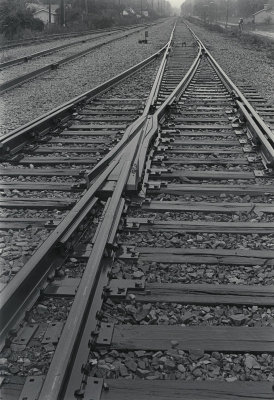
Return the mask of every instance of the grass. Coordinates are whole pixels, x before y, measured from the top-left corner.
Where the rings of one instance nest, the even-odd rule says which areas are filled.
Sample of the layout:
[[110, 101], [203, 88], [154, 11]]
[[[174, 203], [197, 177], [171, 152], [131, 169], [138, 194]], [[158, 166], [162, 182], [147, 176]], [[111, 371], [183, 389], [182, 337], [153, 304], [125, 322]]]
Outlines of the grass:
[[3, 50], [0, 58], [0, 62], [3, 63], [9, 61], [13, 58], [11, 55], [7, 54], [8, 53], [4, 50]]
[[259, 31], [263, 31], [273, 33], [274, 31], [274, 24], [271, 24], [267, 25], [256, 25], [256, 29]]
[[216, 24], [204, 24], [204, 22], [200, 20], [195, 18], [189, 17], [189, 21], [193, 23], [204, 27], [205, 29], [223, 34], [224, 36], [236, 38], [243, 45], [248, 45], [255, 48], [257, 50], [262, 51], [266, 51], [266, 55], [270, 60], [274, 60], [274, 43], [273, 39], [263, 36], [259, 36], [255, 34], [251, 31], [244, 31], [240, 34], [236, 26], [228, 30], [221, 26]]

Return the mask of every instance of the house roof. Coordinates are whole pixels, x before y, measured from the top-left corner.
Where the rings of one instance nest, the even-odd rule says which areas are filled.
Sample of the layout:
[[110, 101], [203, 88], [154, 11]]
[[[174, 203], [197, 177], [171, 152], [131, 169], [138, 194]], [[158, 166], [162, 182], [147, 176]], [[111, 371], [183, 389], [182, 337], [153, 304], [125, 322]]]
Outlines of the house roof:
[[[49, 10], [44, 8], [40, 8], [40, 9], [34, 12], [33, 14], [37, 14], [41, 12], [42, 11], [47, 12], [45, 13], [49, 13]], [[51, 15], [57, 15], [57, 13], [55, 11], [51, 10]]]
[[[44, 5], [33, 3], [28, 3], [27, 6], [28, 9], [34, 10], [34, 13], [41, 11], [41, 10], [48, 11], [48, 7], [47, 7]], [[61, 7], [57, 4], [52, 4], [51, 7], [51, 12], [54, 13], [55, 13], [58, 8], [60, 8]]]
[[125, 11], [129, 14], [135, 14], [134, 8], [133, 10], [131, 7], [128, 7], [123, 10]]
[[261, 13], [264, 12], [268, 12], [266, 13], [273, 14], [274, 16], [274, 12], [271, 10], [263, 9], [261, 10], [260, 10], [253, 14], [251, 15], [256, 15]]

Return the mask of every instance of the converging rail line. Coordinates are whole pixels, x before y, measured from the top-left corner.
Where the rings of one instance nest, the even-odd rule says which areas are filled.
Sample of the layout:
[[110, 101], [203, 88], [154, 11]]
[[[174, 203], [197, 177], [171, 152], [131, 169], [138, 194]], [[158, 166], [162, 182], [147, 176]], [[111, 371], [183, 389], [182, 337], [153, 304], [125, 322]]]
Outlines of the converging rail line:
[[[3, 323], [1, 356], [9, 361], [10, 375], [2, 381], [3, 392], [7, 399], [49, 400], [60, 399], [127, 400], [189, 399], [273, 399], [274, 328], [273, 324], [274, 200], [274, 139], [271, 122], [274, 112], [247, 87], [246, 96], [237, 88], [213, 58], [198, 37], [182, 23], [177, 23], [169, 42], [162, 51], [164, 55], [146, 103], [139, 107], [143, 95], [125, 101], [119, 98], [119, 85], [101, 96], [90, 100], [99, 90], [82, 96], [32, 124], [10, 134], [2, 142], [2, 157], [12, 175], [16, 177], [16, 169], [29, 171], [73, 176], [79, 157], [87, 190], [65, 217], [4, 289], [2, 309]], [[123, 133], [104, 156], [100, 153], [114, 132]], [[44, 208], [58, 207], [54, 197], [44, 200]], [[39, 207], [39, 201], [32, 199], [31, 207]], [[92, 159], [95, 149], [101, 159]], [[76, 153], [76, 145], [85, 147]], [[109, 87], [110, 81], [101, 91]]]

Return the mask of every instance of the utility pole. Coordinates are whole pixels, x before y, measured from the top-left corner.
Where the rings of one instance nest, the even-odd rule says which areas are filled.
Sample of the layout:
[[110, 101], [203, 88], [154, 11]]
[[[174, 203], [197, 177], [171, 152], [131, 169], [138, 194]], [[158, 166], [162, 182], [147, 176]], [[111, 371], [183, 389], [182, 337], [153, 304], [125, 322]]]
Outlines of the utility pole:
[[89, 1], [85, 0], [85, 12], [87, 16], [88, 14], [88, 2]]
[[143, 15], [143, 0], [141, 0], [141, 18]]
[[65, 26], [65, 0], [60, 0], [60, 22], [61, 26]]
[[226, 22], [225, 26], [226, 30], [228, 26], [228, 18], [229, 4], [228, 0], [226, 0]]
[[208, 12], [207, 14], [208, 9], [208, 5], [204, 5], [203, 8], [204, 23], [206, 23], [207, 19], [207, 18]]
[[49, 12], [49, 27], [52, 21], [51, 20], [51, 0], [49, 0], [49, 4], [48, 8]]

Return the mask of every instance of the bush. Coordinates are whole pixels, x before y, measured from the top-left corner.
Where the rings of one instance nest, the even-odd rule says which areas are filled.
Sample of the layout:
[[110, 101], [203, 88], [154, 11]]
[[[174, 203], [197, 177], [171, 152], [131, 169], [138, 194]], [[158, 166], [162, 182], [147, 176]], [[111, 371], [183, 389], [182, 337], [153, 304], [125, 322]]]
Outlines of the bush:
[[209, 24], [207, 27], [209, 30], [221, 33], [224, 33], [226, 31], [225, 28], [224, 28], [221, 26], [217, 24]]
[[270, 25], [272, 21], [272, 20], [271, 16], [267, 16], [264, 20], [264, 23], [268, 25]]
[[19, 4], [17, 0], [6, 0], [0, 4], [0, 32], [10, 39], [19, 34], [22, 30], [27, 29], [38, 31], [43, 30], [44, 26], [42, 21], [33, 17], [31, 10], [27, 9], [25, 2], [19, 2]]

